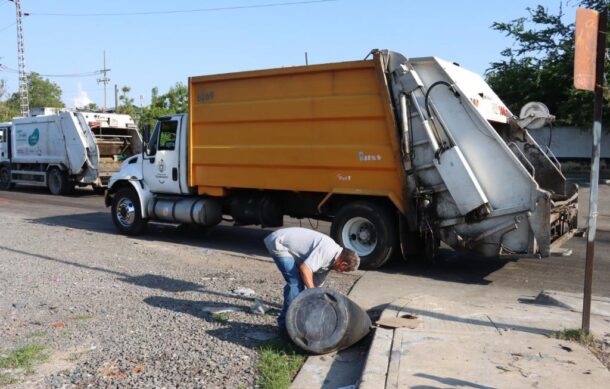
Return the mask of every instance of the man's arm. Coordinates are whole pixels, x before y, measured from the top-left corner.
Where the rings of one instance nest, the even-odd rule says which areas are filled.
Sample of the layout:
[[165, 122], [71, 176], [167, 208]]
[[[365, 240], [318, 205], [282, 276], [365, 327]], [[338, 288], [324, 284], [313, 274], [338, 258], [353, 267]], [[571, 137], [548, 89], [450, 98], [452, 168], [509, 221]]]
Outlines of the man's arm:
[[303, 282], [306, 287], [310, 289], [310, 288], [314, 288], [315, 286], [313, 278], [313, 273], [309, 267], [308, 265], [307, 265], [303, 262], [298, 265], [299, 271]]

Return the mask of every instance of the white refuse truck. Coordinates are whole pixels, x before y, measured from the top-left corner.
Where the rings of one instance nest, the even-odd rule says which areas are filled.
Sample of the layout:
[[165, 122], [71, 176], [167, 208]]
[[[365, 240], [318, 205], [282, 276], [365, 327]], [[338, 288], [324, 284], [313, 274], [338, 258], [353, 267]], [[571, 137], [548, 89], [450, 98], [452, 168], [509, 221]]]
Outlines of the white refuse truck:
[[120, 169], [121, 161], [142, 151], [142, 139], [133, 120], [129, 115], [72, 111], [65, 110], [52, 114], [13, 119], [11, 123], [0, 123], [0, 189], [7, 190], [18, 184], [48, 187], [52, 194], [65, 194], [76, 186], [84, 186], [91, 185], [94, 189], [103, 188], [112, 174]]

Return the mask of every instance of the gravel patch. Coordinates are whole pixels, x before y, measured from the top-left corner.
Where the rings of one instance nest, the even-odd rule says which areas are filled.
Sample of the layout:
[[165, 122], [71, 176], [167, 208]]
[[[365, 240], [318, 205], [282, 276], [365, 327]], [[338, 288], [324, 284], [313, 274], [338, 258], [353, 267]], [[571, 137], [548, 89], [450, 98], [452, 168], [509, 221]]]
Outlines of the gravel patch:
[[[131, 238], [32, 222], [18, 215], [0, 211], [2, 222], [0, 237], [0, 341], [3, 350], [12, 350], [34, 342], [45, 346], [51, 352], [51, 361], [38, 369], [36, 375], [23, 377], [17, 387], [67, 387], [82, 388], [153, 387], [178, 388], [255, 387], [257, 378], [256, 363], [258, 355], [254, 347], [276, 330], [275, 321], [282, 299], [283, 280], [272, 262], [237, 257], [220, 251], [178, 244]], [[327, 279], [328, 286], [347, 294], [358, 276], [334, 273]]]

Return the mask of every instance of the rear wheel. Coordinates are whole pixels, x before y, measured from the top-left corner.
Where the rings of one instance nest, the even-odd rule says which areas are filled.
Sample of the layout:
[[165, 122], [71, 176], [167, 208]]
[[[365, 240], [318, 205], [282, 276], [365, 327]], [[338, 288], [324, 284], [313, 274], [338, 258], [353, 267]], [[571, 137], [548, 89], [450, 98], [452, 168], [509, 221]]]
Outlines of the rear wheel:
[[69, 192], [69, 182], [67, 174], [63, 171], [58, 168], [51, 168], [47, 174], [47, 182], [49, 190], [52, 194], [57, 195], [63, 195]]
[[125, 188], [119, 189], [113, 198], [111, 210], [113, 222], [119, 231], [126, 235], [134, 236], [143, 233], [146, 227], [148, 219], [142, 219], [141, 206], [137, 193], [132, 189], [126, 186]]
[[396, 245], [395, 217], [390, 210], [373, 202], [363, 201], [358, 201], [346, 205], [339, 210], [331, 226], [331, 235], [341, 245], [356, 252], [360, 256], [362, 269], [375, 269], [381, 266], [391, 258]]
[[4, 166], [0, 168], [0, 190], [7, 190], [11, 189], [14, 185], [11, 181], [11, 172], [9, 167], [8, 166]]

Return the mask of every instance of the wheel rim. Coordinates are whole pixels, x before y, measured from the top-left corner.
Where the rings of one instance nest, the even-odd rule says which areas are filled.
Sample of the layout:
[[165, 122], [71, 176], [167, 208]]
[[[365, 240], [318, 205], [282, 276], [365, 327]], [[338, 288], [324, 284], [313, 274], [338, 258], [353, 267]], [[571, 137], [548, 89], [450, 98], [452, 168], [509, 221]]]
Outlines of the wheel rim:
[[118, 203], [116, 210], [116, 219], [122, 226], [127, 227], [131, 227], [135, 220], [136, 215], [136, 211], [135, 206], [132, 200], [128, 198], [122, 198]]
[[348, 248], [354, 251], [360, 256], [366, 256], [372, 253], [377, 246], [377, 233], [373, 224], [367, 219], [360, 217], [355, 217], [346, 222], [342, 230], [342, 241], [346, 248]]

